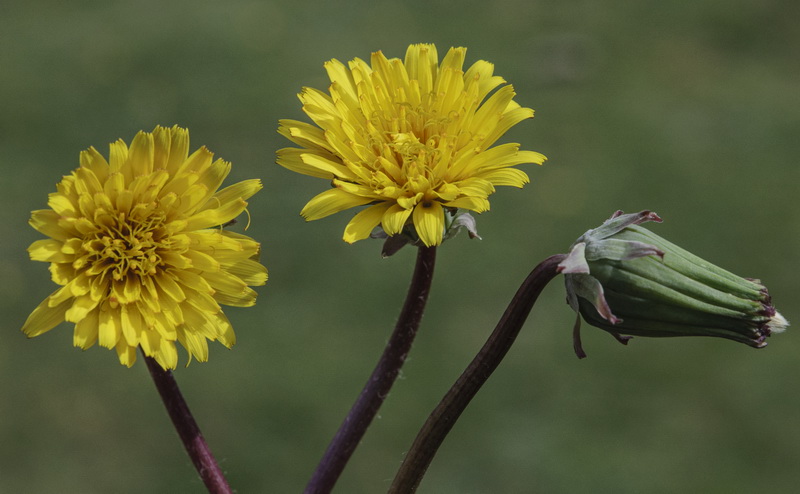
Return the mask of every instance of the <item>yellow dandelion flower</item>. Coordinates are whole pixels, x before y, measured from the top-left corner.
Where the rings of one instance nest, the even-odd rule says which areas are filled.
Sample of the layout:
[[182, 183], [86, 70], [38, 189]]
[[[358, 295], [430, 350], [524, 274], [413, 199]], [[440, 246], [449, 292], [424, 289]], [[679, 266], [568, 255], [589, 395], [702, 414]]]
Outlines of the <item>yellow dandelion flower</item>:
[[335, 59], [324, 64], [331, 82], [328, 94], [306, 87], [299, 95], [305, 112], [317, 126], [294, 120], [281, 120], [279, 132], [302, 148], [286, 148], [278, 151], [278, 163], [292, 171], [331, 180], [333, 187], [311, 199], [300, 213], [307, 220], [315, 220], [355, 206], [372, 205], [355, 215], [345, 229], [344, 240], [351, 243], [364, 238], [379, 224], [388, 235], [398, 235], [410, 222], [426, 247], [441, 244], [445, 230], [445, 211], [460, 208], [480, 213], [489, 209], [488, 197], [498, 185], [521, 187], [529, 181], [527, 174], [513, 166], [526, 163], [542, 164], [546, 157], [536, 151], [519, 151], [519, 144], [511, 143], [492, 146], [511, 127], [535, 114], [532, 109], [522, 107], [514, 101], [514, 89], [493, 73], [494, 65], [480, 60], [463, 72], [466, 48], [451, 48], [440, 64], [435, 46], [430, 44], [409, 45], [404, 61], [386, 58], [381, 52], [372, 53], [371, 65], [356, 57], [347, 67]]
[[53, 282], [62, 286], [43, 301], [28, 318], [21, 330], [30, 338], [43, 334], [64, 321], [75, 323], [73, 343], [84, 350], [96, 344], [117, 351], [120, 363], [129, 367], [135, 362], [137, 346], [167, 370], [177, 367], [176, 341], [183, 345], [191, 358], [206, 362], [208, 355], [207, 340], [218, 340], [229, 349], [235, 342], [234, 330], [219, 305], [252, 306], [257, 295], [249, 286], [265, 284], [268, 270], [257, 261], [261, 245], [247, 236], [227, 231], [220, 227], [245, 212], [246, 200], [262, 188], [260, 180], [247, 180], [219, 190], [232, 165], [221, 159], [213, 160], [213, 153], [204, 147], [189, 155], [189, 131], [176, 126], [172, 128], [157, 127], [152, 133], [139, 132], [129, 147], [121, 140], [111, 144], [108, 162], [94, 147], [80, 153], [80, 167], [62, 178], [55, 193], [49, 194], [48, 209], [33, 211], [30, 224], [49, 238], [36, 241], [28, 248], [31, 260], [49, 262]]

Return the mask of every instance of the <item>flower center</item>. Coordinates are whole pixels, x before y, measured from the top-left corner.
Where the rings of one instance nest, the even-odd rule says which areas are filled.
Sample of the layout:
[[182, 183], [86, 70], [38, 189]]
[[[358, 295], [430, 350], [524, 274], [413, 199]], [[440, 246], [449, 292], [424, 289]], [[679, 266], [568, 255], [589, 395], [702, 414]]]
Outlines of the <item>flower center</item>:
[[412, 176], [425, 173], [425, 171], [429, 171], [434, 160], [436, 152], [435, 145], [435, 139], [432, 138], [426, 143], [421, 142], [415, 134], [396, 134], [393, 141], [389, 144], [398, 157], [407, 175]]
[[162, 253], [166, 247], [164, 241], [167, 235], [164, 229], [164, 214], [157, 211], [143, 217], [133, 214], [127, 215], [123, 212], [108, 213], [98, 211], [96, 217], [99, 229], [83, 238], [82, 249], [85, 254], [72, 265], [77, 269], [88, 267], [87, 273], [91, 275], [111, 276], [113, 280], [119, 281], [130, 275], [137, 275], [141, 277], [155, 275], [159, 266], [163, 264]]
[[444, 177], [463, 136], [463, 129], [458, 128], [463, 115], [459, 111], [443, 109], [431, 109], [435, 101], [413, 107], [402, 94], [395, 94], [395, 98], [387, 98], [383, 106], [390, 110], [372, 112], [367, 129], [369, 137], [378, 158], [369, 167], [371, 176], [366, 185], [379, 194], [391, 199], [406, 198], [408, 207], [417, 204], [423, 197], [428, 200], [445, 195], [452, 195], [452, 191], [441, 192], [442, 187], [447, 187]]

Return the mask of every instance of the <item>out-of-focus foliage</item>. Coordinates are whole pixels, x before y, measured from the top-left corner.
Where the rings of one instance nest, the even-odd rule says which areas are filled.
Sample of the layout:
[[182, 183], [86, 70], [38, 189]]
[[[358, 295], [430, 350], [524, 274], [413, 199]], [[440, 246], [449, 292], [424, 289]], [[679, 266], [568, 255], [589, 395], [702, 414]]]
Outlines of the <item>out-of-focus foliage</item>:
[[[276, 131], [278, 118], [304, 119], [295, 96], [302, 86], [325, 87], [324, 60], [366, 57], [375, 49], [400, 58], [409, 42], [468, 47], [467, 63], [487, 58], [516, 89], [518, 103], [536, 109], [536, 119], [517, 125], [506, 139], [549, 156], [545, 167], [530, 166], [531, 185], [494, 196], [491, 211], [477, 218], [482, 241], [457, 238], [441, 247], [430, 305], [409, 363], [338, 485], [340, 493], [384, 491], [421, 423], [486, 338], [522, 279], [541, 258], [566, 250], [579, 235], [617, 210], [655, 209], [665, 220], [656, 232], [727, 269], [763, 280], [779, 309], [791, 322], [800, 320], [796, 304], [800, 216], [796, 198], [800, 85], [798, 4], [787, 1], [610, 2], [499, 1], [489, 2], [352, 2], [346, 9], [333, 2], [231, 2], [14, 2], [0, 7], [0, 145], [3, 161], [0, 183], [0, 376], [0, 479], [8, 492], [185, 492], [202, 490], [142, 364], [123, 369], [109, 352], [70, 350], [71, 332], [62, 329], [28, 342], [19, 330], [26, 316], [53, 288], [43, 265], [27, 261], [26, 247], [40, 236], [26, 224], [30, 210], [41, 208], [61, 176], [77, 166], [79, 150], [162, 124], [188, 126], [193, 139], [234, 164], [230, 181], [261, 177], [266, 189], [251, 200], [251, 235], [262, 243], [271, 278], [255, 308], [228, 313], [239, 335], [233, 351], [213, 347], [211, 362], [176, 370], [178, 381], [233, 486], [241, 492], [299, 492], [373, 366], [397, 316], [413, 266], [413, 248], [382, 261], [378, 241], [346, 245], [340, 238], [346, 216], [305, 224], [297, 214], [319, 184], [274, 165], [274, 151], [285, 144]], [[547, 289], [511, 353], [453, 430], [422, 484], [421, 492], [452, 493], [477, 492], [794, 492], [800, 476], [797, 338], [792, 328], [761, 350], [712, 339], [634, 340], [624, 348], [603, 332], [586, 328], [582, 336], [589, 358], [579, 362], [571, 352], [572, 317], [559, 282]]]

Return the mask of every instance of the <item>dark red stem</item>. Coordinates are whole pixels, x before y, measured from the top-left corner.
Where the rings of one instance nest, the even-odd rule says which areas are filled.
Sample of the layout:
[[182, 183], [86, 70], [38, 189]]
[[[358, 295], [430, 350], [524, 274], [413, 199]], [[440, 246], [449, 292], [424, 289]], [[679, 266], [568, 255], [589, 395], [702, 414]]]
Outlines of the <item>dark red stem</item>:
[[327, 449], [304, 492], [308, 494], [317, 494], [330, 493], [348, 461], [389, 392], [409, 352], [421, 320], [428, 297], [432, 280], [435, 261], [435, 247], [420, 247], [418, 253], [414, 272], [404, 305], [394, 330], [372, 374]]
[[171, 371], [165, 370], [152, 358], [145, 356], [146, 364], [169, 415], [187, 452], [209, 493], [216, 494], [231, 494], [232, 491], [208, 446], [179, 389]]
[[415, 492], [434, 456], [447, 435], [471, 400], [498, 366], [512, 345], [543, 288], [558, 274], [557, 265], [567, 256], [563, 255], [555, 255], [541, 262], [528, 276], [518, 290], [495, 329], [479, 352], [431, 414], [419, 433], [404, 460], [390, 488], [388, 493], [403, 494]]

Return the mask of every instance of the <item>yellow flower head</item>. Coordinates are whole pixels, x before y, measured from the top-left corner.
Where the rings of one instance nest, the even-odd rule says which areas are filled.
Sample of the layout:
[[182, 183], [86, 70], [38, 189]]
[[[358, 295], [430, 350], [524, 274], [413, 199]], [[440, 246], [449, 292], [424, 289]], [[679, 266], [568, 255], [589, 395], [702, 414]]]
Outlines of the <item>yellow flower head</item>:
[[129, 149], [122, 140], [111, 144], [108, 162], [94, 147], [80, 153], [80, 166], [57, 185], [57, 192], [49, 194], [48, 209], [33, 211], [30, 224], [49, 238], [34, 242], [28, 249], [32, 260], [49, 262], [53, 281], [61, 286], [34, 310], [21, 329], [29, 338], [47, 332], [64, 320], [75, 323], [73, 345], [86, 349], [98, 342], [103, 347], [116, 349], [120, 362], [129, 367], [135, 362], [137, 346], [166, 369], [176, 368], [178, 358], [175, 342], [179, 341], [196, 360], [208, 360], [207, 338], [231, 347], [235, 342], [234, 330], [218, 304], [252, 306], [257, 294], [247, 285], [264, 285], [268, 270], [257, 261], [260, 245], [249, 237], [221, 228], [245, 210], [248, 198], [262, 188], [260, 180], [247, 180], [217, 191], [232, 166], [203, 147], [189, 155], [189, 131], [176, 126], [170, 129], [157, 126], [153, 133], [138, 132]]
[[515, 91], [501, 77], [493, 75], [493, 63], [477, 61], [465, 73], [462, 69], [466, 48], [451, 48], [440, 65], [434, 44], [409, 45], [404, 61], [386, 58], [381, 52], [372, 53], [371, 65], [357, 58], [346, 67], [335, 59], [324, 64], [331, 82], [329, 94], [307, 87], [299, 95], [304, 110], [317, 126], [293, 120], [281, 120], [279, 132], [302, 148], [286, 148], [278, 151], [278, 164], [297, 172], [331, 180], [333, 187], [311, 199], [300, 213], [308, 220], [318, 219], [355, 206], [372, 204], [354, 216], [345, 229], [344, 240], [351, 243], [364, 238], [379, 224], [388, 235], [400, 234], [408, 223], [412, 223], [420, 240], [428, 246], [441, 244], [445, 230], [445, 210], [462, 208], [480, 213], [489, 209], [488, 197], [498, 184], [521, 187], [530, 180], [526, 174], [513, 166], [525, 163], [542, 164], [546, 157], [536, 152], [520, 150], [515, 142], [491, 147], [508, 129], [525, 119], [533, 117], [533, 111], [514, 102]]

